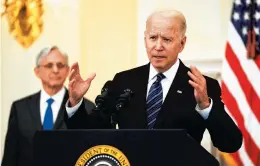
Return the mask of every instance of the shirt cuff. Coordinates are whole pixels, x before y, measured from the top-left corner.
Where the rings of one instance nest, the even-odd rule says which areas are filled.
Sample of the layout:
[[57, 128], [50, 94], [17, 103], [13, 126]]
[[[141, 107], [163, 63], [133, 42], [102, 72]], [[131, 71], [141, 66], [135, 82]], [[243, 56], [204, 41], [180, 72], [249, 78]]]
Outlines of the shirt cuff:
[[197, 103], [195, 110], [196, 108], [196, 110], [203, 118], [205, 121], [207, 119], [211, 111], [213, 105], [213, 101], [210, 97], [210, 106], [204, 109], [201, 109]]
[[73, 116], [74, 114], [78, 109], [82, 103], [83, 101], [83, 97], [80, 102], [73, 107], [70, 107], [68, 106], [69, 102], [69, 98], [67, 101], [65, 105], [68, 117], [69, 118]]

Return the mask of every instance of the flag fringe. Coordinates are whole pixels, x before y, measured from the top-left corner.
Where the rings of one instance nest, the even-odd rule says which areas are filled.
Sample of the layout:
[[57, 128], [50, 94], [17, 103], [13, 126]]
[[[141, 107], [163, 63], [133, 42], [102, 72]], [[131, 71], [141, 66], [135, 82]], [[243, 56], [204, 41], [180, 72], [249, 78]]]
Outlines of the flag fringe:
[[225, 161], [228, 165], [229, 166], [238, 166], [238, 165], [234, 159], [231, 154], [226, 153], [222, 152], [219, 152], [222, 157], [223, 157]]

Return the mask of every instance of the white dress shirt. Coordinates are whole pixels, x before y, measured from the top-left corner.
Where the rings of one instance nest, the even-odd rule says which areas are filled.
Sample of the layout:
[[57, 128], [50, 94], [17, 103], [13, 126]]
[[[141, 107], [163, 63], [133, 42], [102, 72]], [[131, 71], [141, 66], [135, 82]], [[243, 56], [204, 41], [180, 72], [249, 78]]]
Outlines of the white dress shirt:
[[83, 101], [83, 97], [78, 104], [77, 104], [73, 107], [69, 107], [68, 103], [69, 105], [69, 98], [67, 101], [65, 105], [67, 113], [69, 118], [73, 116], [71, 115], [75, 115], [74, 114], [79, 108]]
[[[161, 82], [163, 91], [163, 103], [165, 99], [173, 81], [176, 75], [177, 71], [179, 67], [180, 62], [178, 58], [176, 62], [169, 70], [168, 70], [163, 73], [165, 77]], [[152, 85], [156, 80], [157, 78], [156, 76], [158, 73], [154, 67], [150, 63], [150, 69], [148, 82], [147, 91], [147, 96], [148, 98], [149, 91]], [[211, 102], [209, 107], [202, 110], [202, 108], [201, 110], [197, 104], [195, 108], [201, 116], [205, 119], [207, 119], [211, 110], [213, 103], [212, 99], [211, 98]]]
[[54, 101], [51, 106], [53, 114], [53, 122], [54, 124], [56, 120], [62, 103], [66, 90], [65, 92], [65, 88], [62, 88], [59, 92], [52, 96], [49, 96], [44, 90], [44, 89], [41, 90], [40, 101], [40, 112], [41, 120], [42, 124], [43, 124], [45, 113], [48, 105], [47, 100], [50, 98], [52, 98]]
[[[165, 99], [167, 94], [174, 79], [178, 69], [180, 61], [178, 59], [175, 64], [167, 71], [163, 73], [165, 77], [165, 78], [161, 80], [161, 83], [163, 91], [163, 102]], [[158, 73], [155, 68], [154, 68], [152, 64], [150, 64], [150, 69], [149, 76], [148, 80], [147, 93], [146, 97], [148, 97], [149, 91], [152, 85], [156, 80], [157, 78], [156, 76]]]

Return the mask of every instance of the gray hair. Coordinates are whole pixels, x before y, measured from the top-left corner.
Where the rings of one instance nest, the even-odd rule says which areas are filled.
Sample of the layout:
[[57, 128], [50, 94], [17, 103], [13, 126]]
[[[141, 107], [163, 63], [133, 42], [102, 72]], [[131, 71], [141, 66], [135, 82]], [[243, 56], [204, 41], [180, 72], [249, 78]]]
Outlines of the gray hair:
[[39, 67], [40, 65], [40, 64], [42, 57], [47, 56], [51, 51], [56, 50], [58, 50], [66, 57], [67, 61], [68, 64], [68, 54], [64, 52], [56, 46], [54, 45], [55, 46], [51, 46], [43, 48], [38, 54], [36, 58], [36, 66]]
[[146, 25], [152, 17], [158, 15], [160, 15], [167, 18], [178, 18], [180, 21], [180, 30], [182, 34], [181, 38], [185, 36], [187, 27], [186, 21], [185, 17], [180, 11], [172, 9], [168, 10], [169, 9], [165, 9], [163, 10], [158, 10], [154, 11], [151, 15], [150, 13], [149, 17], [147, 18]]

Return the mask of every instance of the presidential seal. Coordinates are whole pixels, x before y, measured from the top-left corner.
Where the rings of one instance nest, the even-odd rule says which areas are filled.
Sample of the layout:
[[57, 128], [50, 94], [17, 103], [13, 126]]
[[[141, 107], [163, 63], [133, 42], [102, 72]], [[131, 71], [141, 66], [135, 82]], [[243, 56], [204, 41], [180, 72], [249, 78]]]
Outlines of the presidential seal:
[[76, 166], [130, 166], [130, 164], [126, 156], [118, 149], [114, 147], [107, 145], [97, 145], [99, 146], [95, 146], [87, 150], [80, 156], [75, 165]]

